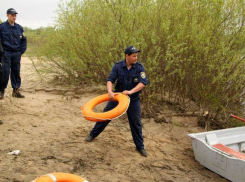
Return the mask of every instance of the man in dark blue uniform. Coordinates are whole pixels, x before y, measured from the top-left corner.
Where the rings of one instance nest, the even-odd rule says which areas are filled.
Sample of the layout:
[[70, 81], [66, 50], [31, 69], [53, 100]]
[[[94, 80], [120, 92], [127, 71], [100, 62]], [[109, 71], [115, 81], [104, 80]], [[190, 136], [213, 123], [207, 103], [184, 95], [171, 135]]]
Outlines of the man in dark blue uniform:
[[3, 81], [3, 71], [1, 59], [3, 54], [3, 50], [1, 42], [1, 36], [0, 39], [0, 85]]
[[[3, 54], [3, 50], [1, 42], [1, 36], [0, 38], [0, 85], [3, 81], [3, 72], [2, 67], [1, 58]], [[0, 125], [3, 124], [2, 120], [0, 120]]]
[[[141, 91], [148, 83], [144, 68], [141, 63], [137, 62], [139, 49], [138, 51], [134, 46], [130, 46], [125, 49], [125, 59], [116, 63], [113, 67], [111, 72], [107, 80], [107, 88], [108, 94], [111, 99], [108, 103], [104, 109], [104, 112], [111, 110], [117, 106], [118, 102], [114, 101], [113, 100], [115, 93], [112, 91], [113, 85], [117, 80], [115, 87], [115, 92], [121, 92], [127, 95], [129, 95], [130, 99], [130, 104], [128, 108], [127, 113], [128, 118], [133, 139], [136, 146], [136, 149], [142, 156], [147, 157], [147, 153], [144, 148], [143, 138], [142, 133], [141, 112], [140, 105], [140, 100], [139, 95]], [[111, 120], [103, 122], [97, 122], [94, 127], [90, 133], [86, 138], [85, 141], [90, 142], [102, 132]]]
[[1, 61], [2, 61], [4, 80], [3, 78], [3, 83], [0, 84], [0, 99], [4, 99], [4, 91], [8, 84], [9, 76], [10, 75], [13, 91], [12, 96], [15, 97], [20, 98], [24, 98], [24, 97], [19, 91], [20, 85], [21, 87], [20, 67], [21, 55], [25, 52], [27, 47], [26, 38], [24, 35], [24, 31], [22, 27], [19, 24], [15, 23], [16, 19], [16, 14], [19, 14], [12, 8], [11, 8], [7, 10], [7, 14], [8, 20], [0, 25], [0, 34], [1, 42], [3, 49], [4, 52]]

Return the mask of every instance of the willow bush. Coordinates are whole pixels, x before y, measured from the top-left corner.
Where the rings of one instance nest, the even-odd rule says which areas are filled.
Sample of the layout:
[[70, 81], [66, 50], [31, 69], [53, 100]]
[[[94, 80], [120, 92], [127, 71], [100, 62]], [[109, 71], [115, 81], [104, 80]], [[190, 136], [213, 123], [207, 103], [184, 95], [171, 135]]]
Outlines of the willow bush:
[[72, 84], [83, 83], [89, 83], [104, 84], [113, 64], [117, 61], [124, 58], [123, 50], [130, 45], [140, 48], [139, 61], [144, 64], [150, 82], [142, 94], [142, 99], [145, 105], [144, 110], [153, 115], [162, 103], [163, 98], [173, 98], [184, 110], [188, 110], [189, 104], [193, 100], [202, 110], [208, 110], [214, 118], [221, 115], [225, 116], [233, 111], [239, 114], [244, 113], [244, 50], [245, 34], [244, 27], [245, 3], [241, 0], [182, 0], [176, 1], [168, 0], [71, 0], [67, 2], [60, 1], [55, 28], [42, 37], [41, 44], [37, 45], [36, 53], [45, 70], [55, 74], [61, 78]]

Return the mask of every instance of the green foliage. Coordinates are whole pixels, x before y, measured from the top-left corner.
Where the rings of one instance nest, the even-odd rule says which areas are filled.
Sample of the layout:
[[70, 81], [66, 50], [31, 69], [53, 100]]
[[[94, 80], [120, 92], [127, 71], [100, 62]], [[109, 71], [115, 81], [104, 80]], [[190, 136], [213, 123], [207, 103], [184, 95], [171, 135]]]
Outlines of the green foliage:
[[50, 37], [50, 33], [55, 31], [53, 27], [49, 27], [43, 28], [45, 27], [41, 27], [37, 29], [33, 29], [26, 27], [24, 27], [24, 29], [25, 35], [29, 38], [27, 39], [28, 41], [28, 48], [35, 48], [33, 47], [37, 48], [42, 45], [41, 44], [45, 43], [43, 41], [44, 37], [48, 34]]
[[239, 113], [243, 112], [244, 92], [244, 44], [245, 40], [244, 23], [245, 13], [244, 8], [245, 2], [238, 0], [209, 0], [182, 0], [178, 1], [166, 0], [71, 0], [67, 2], [60, 2], [55, 28], [44, 33], [36, 49], [36, 53], [47, 70], [60, 76], [67, 81], [82, 83], [104, 83], [114, 62], [124, 58], [123, 49], [131, 44], [142, 50], [139, 61], [144, 64], [150, 83], [143, 92], [143, 101], [146, 105], [147, 111], [154, 111], [158, 104], [165, 95], [175, 99], [187, 110], [186, 98], [193, 100], [201, 107], [212, 113], [218, 114], [235, 111]]

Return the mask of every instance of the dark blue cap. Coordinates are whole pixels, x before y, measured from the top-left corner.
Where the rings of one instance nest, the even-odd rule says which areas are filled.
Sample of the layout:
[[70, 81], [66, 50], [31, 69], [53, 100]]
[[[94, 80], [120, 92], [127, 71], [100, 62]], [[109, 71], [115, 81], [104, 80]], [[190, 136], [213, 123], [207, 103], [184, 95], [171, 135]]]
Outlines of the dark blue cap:
[[137, 50], [134, 46], [130, 46], [126, 48], [124, 52], [126, 54], [128, 54], [140, 52], [140, 50]]
[[7, 14], [18, 14], [15, 9], [11, 8], [10, 7], [7, 11]]

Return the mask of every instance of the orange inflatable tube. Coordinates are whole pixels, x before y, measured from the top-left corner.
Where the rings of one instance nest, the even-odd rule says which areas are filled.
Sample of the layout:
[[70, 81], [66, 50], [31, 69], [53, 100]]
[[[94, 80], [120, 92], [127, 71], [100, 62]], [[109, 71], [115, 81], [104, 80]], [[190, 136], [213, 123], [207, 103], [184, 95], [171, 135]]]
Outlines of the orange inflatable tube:
[[67, 173], [52, 173], [45, 175], [38, 178], [31, 182], [89, 182], [86, 179], [82, 178], [82, 177]]
[[83, 115], [85, 119], [92, 121], [99, 122], [113, 119], [120, 116], [126, 112], [128, 108], [130, 102], [130, 98], [126, 95], [121, 93], [116, 93], [114, 97], [115, 100], [118, 101], [118, 105], [113, 109], [109, 111], [101, 113], [95, 113], [93, 110], [95, 106], [103, 102], [111, 100], [110, 99], [108, 94], [104, 94], [99, 96], [92, 99], [88, 102], [81, 108], [82, 112], [82, 116]]

